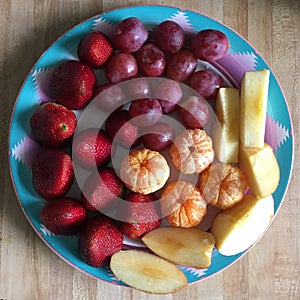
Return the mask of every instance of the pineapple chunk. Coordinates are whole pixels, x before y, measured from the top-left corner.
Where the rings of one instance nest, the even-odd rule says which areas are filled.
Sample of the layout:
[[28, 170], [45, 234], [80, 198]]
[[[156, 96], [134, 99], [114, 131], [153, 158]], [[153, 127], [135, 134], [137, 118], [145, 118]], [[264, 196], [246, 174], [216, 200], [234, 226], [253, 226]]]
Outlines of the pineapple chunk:
[[241, 111], [240, 120], [240, 136], [241, 142], [244, 147], [248, 147], [263, 148], [264, 146], [265, 127], [266, 121], [266, 115], [268, 96], [270, 70], [262, 70], [260, 71], [254, 71], [246, 72], [244, 75], [241, 86], [241, 104], [240, 113]]
[[239, 140], [240, 112], [240, 103], [239, 90], [232, 88], [220, 88], [216, 100], [216, 104], [215, 111], [219, 122], [214, 122], [212, 130], [212, 136], [214, 144], [215, 153], [219, 161], [226, 163], [237, 163], [238, 161]]
[[185, 275], [176, 265], [168, 261], [153, 254], [137, 250], [122, 250], [112, 255], [110, 265], [112, 271], [116, 277], [128, 285], [140, 290], [153, 294], [162, 294], [173, 293], [187, 286], [188, 283]]
[[276, 189], [279, 183], [280, 177], [280, 172], [277, 160], [274, 154], [273, 150], [269, 145], [265, 143], [263, 149], [255, 148], [250, 148], [240, 147], [239, 154], [239, 168], [243, 171], [247, 178], [248, 184], [251, 191], [257, 198], [265, 197], [273, 193]]
[[250, 194], [245, 196], [242, 201], [233, 207], [223, 211], [216, 216], [213, 222], [211, 231], [216, 240], [216, 247], [221, 254], [228, 256], [240, 253], [246, 250], [257, 241], [268, 227], [274, 215], [274, 201], [272, 195], [270, 195], [264, 198], [257, 199], [254, 195]]

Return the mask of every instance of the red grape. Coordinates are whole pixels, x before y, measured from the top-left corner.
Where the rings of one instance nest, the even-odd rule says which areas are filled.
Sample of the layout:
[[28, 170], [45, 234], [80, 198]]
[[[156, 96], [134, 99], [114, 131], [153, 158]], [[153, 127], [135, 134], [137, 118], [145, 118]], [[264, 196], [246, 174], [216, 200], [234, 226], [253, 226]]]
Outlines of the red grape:
[[155, 31], [155, 39], [160, 49], [166, 53], [171, 54], [178, 52], [183, 46], [185, 42], [185, 35], [183, 30], [180, 26], [180, 25], [173, 21], [169, 20], [168, 20], [159, 24]]
[[168, 79], [161, 81], [156, 87], [154, 93], [154, 97], [158, 99], [162, 107], [163, 113], [167, 114], [171, 113], [174, 109], [177, 103], [181, 100], [182, 96], [182, 91], [180, 85], [176, 82], [172, 80]]
[[105, 125], [105, 129], [107, 133], [108, 138], [112, 141], [114, 141], [118, 144], [126, 148], [130, 148], [136, 146], [138, 143], [138, 130], [137, 126], [130, 122], [130, 118], [128, 110], [116, 110], [110, 114], [106, 121]]
[[106, 76], [108, 80], [112, 83], [118, 83], [136, 76], [138, 71], [138, 68], [136, 59], [131, 54], [127, 53], [118, 53], [113, 56], [112, 57], [109, 61], [106, 68]]
[[215, 99], [216, 95], [217, 95], [218, 89], [224, 85], [224, 81], [222, 77], [214, 71], [207, 69], [208, 70], [203, 70], [196, 72], [192, 75], [190, 79], [189, 86], [199, 93], [199, 94], [207, 100], [211, 100]]
[[158, 122], [153, 125], [149, 127], [144, 131], [148, 132], [142, 136], [142, 141], [145, 147], [146, 147], [152, 150], [159, 151], [163, 150], [170, 146], [175, 136], [175, 131], [169, 124], [161, 122]]
[[110, 88], [111, 87], [115, 85], [111, 83], [105, 83], [107, 84], [103, 84], [95, 86], [95, 87], [93, 91], [93, 97], [95, 97], [100, 94], [100, 93], [106, 89]]
[[223, 57], [227, 54], [229, 47], [229, 41], [226, 35], [222, 32], [217, 30], [212, 29], [203, 30], [198, 32], [193, 38], [192, 43], [192, 51], [196, 58], [206, 61], [210, 62], [215, 61]]
[[148, 79], [144, 77], [138, 77], [133, 79], [128, 82], [127, 91], [128, 95], [132, 98], [135, 99], [147, 97], [150, 94], [151, 90], [151, 85]]
[[124, 104], [125, 96], [123, 91], [118, 85], [114, 85], [114, 84], [109, 83], [107, 84], [99, 85], [94, 88], [94, 101], [97, 106], [101, 109], [105, 111], [111, 111]]
[[117, 48], [119, 48], [121, 51], [130, 53], [135, 52], [140, 49], [142, 45], [146, 42], [149, 34], [147, 30], [139, 19], [135, 17], [131, 17], [124, 20], [118, 24], [113, 35], [113, 41]]
[[202, 128], [207, 125], [210, 119], [210, 111], [207, 103], [201, 98], [194, 96], [189, 96], [185, 101], [181, 102], [179, 106], [178, 107], [179, 116], [182, 123], [186, 127], [191, 129]]
[[158, 100], [154, 98], [142, 98], [144, 99], [139, 99], [132, 102], [129, 108], [129, 114], [131, 118], [131, 121], [138, 126], [144, 127], [153, 125], [155, 123], [161, 118], [162, 114], [162, 109], [160, 104]]
[[194, 56], [192, 52], [188, 50], [180, 50], [180, 51], [173, 55], [167, 64], [166, 70], [166, 74], [168, 78], [181, 82], [183, 82], [187, 80], [197, 67], [197, 60]]
[[156, 77], [161, 75], [164, 71], [166, 63], [166, 59], [164, 53], [156, 46], [152, 43], [148, 43], [148, 44], [143, 45], [136, 55], [140, 71], [145, 75], [151, 77]]

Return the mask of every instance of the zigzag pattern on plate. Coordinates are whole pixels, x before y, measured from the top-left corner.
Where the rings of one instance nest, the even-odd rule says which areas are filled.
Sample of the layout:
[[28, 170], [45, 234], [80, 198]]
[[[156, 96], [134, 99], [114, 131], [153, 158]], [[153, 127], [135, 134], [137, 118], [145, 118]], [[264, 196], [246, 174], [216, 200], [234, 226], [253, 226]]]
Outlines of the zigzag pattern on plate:
[[101, 17], [101, 18], [98, 19], [94, 21], [94, 23], [92, 27], [92, 31], [100, 31], [104, 33], [108, 36], [110, 37], [112, 36], [116, 26], [105, 19]]
[[195, 32], [195, 31], [188, 17], [184, 11], [179, 11], [177, 12], [168, 19], [172, 21], [173, 21], [179, 24], [182, 28], [187, 34], [194, 34]]
[[283, 144], [285, 143], [290, 136], [290, 132], [289, 131], [284, 125], [280, 124], [269, 116], [267, 115], [266, 121], [266, 125], [265, 140], [273, 149], [275, 151]]
[[[257, 56], [252, 52], [238, 52], [234, 53], [229, 53], [224, 57], [220, 59], [216, 62], [214, 63], [218, 68], [222, 70], [223, 74], [230, 79], [234, 81], [233, 84], [237, 87], [239, 87], [241, 83], [244, 73], [248, 71], [254, 71], [256, 68], [257, 60]], [[228, 71], [226, 70], [230, 70], [230, 74]]]
[[186, 39], [188, 43], [190, 43], [195, 33], [195, 31], [188, 17], [184, 11], [179, 11], [177, 12], [168, 19], [177, 23], [181, 26], [184, 31], [186, 35]]
[[190, 273], [194, 276], [195, 276], [199, 279], [201, 277], [205, 276], [207, 271], [207, 267], [206, 269], [198, 269], [190, 267], [180, 266], [181, 269], [186, 272]]
[[33, 158], [36, 154], [40, 147], [31, 137], [27, 136], [26, 136], [20, 140], [13, 148], [12, 146], [11, 154], [16, 160], [28, 167], [31, 168]]
[[40, 230], [44, 236], [49, 236], [53, 237], [56, 235], [50, 231], [42, 224], [40, 224]]
[[52, 71], [51, 68], [44, 68], [35, 70], [34, 71], [32, 75], [32, 78], [36, 92], [38, 93], [38, 95], [40, 103], [47, 102], [51, 101], [52, 100], [46, 93], [47, 88], [50, 80], [51, 72]]
[[109, 266], [106, 266], [105, 269], [107, 272], [107, 274], [112, 281], [118, 284], [119, 284], [122, 282], [118, 280], [114, 275]]

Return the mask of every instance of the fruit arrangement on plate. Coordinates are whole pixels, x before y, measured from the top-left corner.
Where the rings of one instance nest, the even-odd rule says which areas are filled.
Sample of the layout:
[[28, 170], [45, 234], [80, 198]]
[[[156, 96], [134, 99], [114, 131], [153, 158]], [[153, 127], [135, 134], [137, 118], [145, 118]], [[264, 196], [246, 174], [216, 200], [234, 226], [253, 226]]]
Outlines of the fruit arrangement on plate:
[[[270, 224], [279, 206], [277, 192], [285, 190], [288, 180], [282, 170], [272, 138], [268, 138], [268, 111], [270, 93], [273, 82], [272, 74], [266, 65], [258, 69], [237, 70], [234, 77], [225, 70], [233, 40], [229, 32], [214, 27], [194, 30], [185, 19], [189, 12], [176, 11], [177, 18], [162, 18], [149, 28], [143, 19], [130, 8], [111, 12], [111, 20], [117, 20], [113, 25], [99, 17], [94, 20], [94, 29], [88, 33], [83, 25], [72, 44], [73, 56], [51, 63], [48, 69], [34, 73], [36, 89], [40, 92], [38, 105], [25, 104], [31, 107], [25, 118], [28, 144], [26, 150], [14, 148], [11, 160], [21, 154], [26, 162], [31, 182], [27, 183], [31, 191], [25, 213], [42, 227], [37, 230], [53, 249], [59, 240], [58, 252], [70, 262], [94, 276], [127, 285], [151, 293], [171, 293], [184, 288], [187, 284], [221, 269], [238, 258], [258, 240]], [[189, 274], [195, 274], [192, 280]]]

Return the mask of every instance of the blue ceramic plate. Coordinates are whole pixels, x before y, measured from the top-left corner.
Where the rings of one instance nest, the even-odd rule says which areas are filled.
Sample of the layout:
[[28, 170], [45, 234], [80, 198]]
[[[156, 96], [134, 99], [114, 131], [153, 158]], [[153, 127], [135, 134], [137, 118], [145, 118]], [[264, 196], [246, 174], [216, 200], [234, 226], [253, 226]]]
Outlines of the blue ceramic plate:
[[[94, 268], [84, 263], [77, 255], [77, 236], [58, 236], [51, 233], [40, 223], [39, 214], [45, 203], [34, 190], [32, 184], [31, 165], [32, 159], [38, 148], [37, 144], [32, 140], [30, 130], [29, 121], [32, 114], [41, 103], [49, 100], [43, 92], [41, 87], [47, 83], [47, 76], [50, 68], [65, 60], [72, 59], [78, 59], [76, 54], [77, 46], [82, 36], [92, 31], [100, 30], [110, 36], [116, 26], [121, 20], [133, 16], [141, 19], [149, 30], [153, 30], [159, 23], [167, 19], [175, 21], [180, 24], [187, 34], [193, 34], [198, 31], [209, 28], [221, 30], [229, 37], [231, 47], [228, 54], [212, 66], [226, 77], [233, 87], [239, 87], [244, 71], [269, 69], [268, 65], [252, 46], [240, 36], [229, 28], [210, 18], [194, 12], [171, 7], [157, 6], [137, 6], [111, 11], [91, 18], [73, 28], [56, 41], [40, 58], [33, 67], [25, 80], [17, 98], [11, 120], [9, 143], [9, 159], [12, 179], [18, 199], [26, 217], [42, 240], [56, 253], [71, 265], [93, 277], [121, 285], [125, 285], [116, 279], [108, 268]], [[293, 140], [291, 119], [286, 101], [282, 91], [273, 73], [271, 71], [269, 97], [267, 111], [266, 134], [266, 140], [273, 148], [279, 164], [281, 176], [279, 186], [273, 195], [275, 203], [275, 212], [278, 212], [288, 186], [293, 162]], [[187, 277], [189, 283], [196, 282], [215, 274], [239, 259], [246, 252], [233, 256], [227, 257], [222, 255], [214, 248], [211, 267], [204, 269], [197, 269], [185, 267], [181, 267]]]

